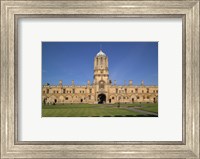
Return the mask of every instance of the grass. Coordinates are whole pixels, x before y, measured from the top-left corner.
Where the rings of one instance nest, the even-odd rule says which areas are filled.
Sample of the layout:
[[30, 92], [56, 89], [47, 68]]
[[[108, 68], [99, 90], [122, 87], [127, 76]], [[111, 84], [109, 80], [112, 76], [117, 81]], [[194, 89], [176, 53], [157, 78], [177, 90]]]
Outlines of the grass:
[[[149, 116], [149, 115], [141, 113], [142, 112], [137, 112], [130, 110], [125, 109], [128, 107], [136, 107], [139, 105], [134, 103], [135, 104], [121, 104], [119, 109], [116, 104], [109, 105], [99, 104], [67, 104], [47, 105], [43, 105], [42, 108], [42, 116], [45, 117], [128, 117], [145, 116]], [[155, 104], [151, 106], [150, 106], [153, 110], [155, 106], [156, 108]], [[146, 104], [149, 105], [151, 104]]]

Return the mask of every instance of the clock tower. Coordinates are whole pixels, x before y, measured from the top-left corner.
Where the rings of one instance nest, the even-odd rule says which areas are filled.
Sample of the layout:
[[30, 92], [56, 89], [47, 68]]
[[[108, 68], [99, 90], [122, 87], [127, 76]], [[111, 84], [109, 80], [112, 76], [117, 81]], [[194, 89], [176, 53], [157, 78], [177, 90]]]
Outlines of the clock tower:
[[104, 88], [106, 84], [110, 83], [109, 82], [109, 78], [108, 63], [108, 58], [105, 53], [101, 50], [97, 53], [97, 54], [94, 59], [94, 84], [95, 84], [99, 85], [99, 89]]

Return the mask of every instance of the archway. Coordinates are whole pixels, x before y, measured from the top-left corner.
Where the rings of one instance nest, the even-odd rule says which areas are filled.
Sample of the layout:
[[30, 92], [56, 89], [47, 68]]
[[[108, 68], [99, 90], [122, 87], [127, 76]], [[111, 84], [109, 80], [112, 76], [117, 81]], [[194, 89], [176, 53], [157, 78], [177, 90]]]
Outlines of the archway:
[[106, 95], [104, 94], [99, 94], [98, 97], [98, 104], [102, 104], [106, 102]]
[[155, 104], [156, 102], [156, 98], [154, 96], [153, 101]]

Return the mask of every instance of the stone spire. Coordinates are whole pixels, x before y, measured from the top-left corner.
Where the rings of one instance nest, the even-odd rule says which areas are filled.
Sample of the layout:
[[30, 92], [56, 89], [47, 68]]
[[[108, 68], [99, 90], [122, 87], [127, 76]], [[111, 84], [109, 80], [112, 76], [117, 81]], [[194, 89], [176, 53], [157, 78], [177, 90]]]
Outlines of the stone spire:
[[142, 80], [141, 85], [144, 86], [144, 80]]
[[131, 80], [129, 80], [129, 86], [132, 86], [133, 85], [133, 81]]
[[59, 86], [62, 86], [62, 80], [59, 81]]
[[90, 86], [90, 80], [88, 80], [87, 83], [88, 86]]

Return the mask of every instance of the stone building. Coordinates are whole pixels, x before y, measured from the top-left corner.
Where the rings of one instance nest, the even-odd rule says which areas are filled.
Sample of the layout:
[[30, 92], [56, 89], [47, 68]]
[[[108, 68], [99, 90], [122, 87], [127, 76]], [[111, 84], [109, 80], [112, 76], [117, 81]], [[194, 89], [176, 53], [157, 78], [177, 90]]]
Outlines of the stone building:
[[158, 86], [146, 86], [142, 80], [141, 85], [134, 85], [131, 79], [128, 84], [120, 85], [116, 85], [116, 80], [112, 83], [113, 82], [109, 79], [108, 58], [104, 52], [101, 50], [97, 54], [94, 59], [94, 79], [92, 84], [90, 81], [87, 81], [87, 85], [80, 86], [76, 85], [72, 79], [72, 84], [67, 86], [62, 84], [60, 80], [58, 85], [43, 85], [42, 90], [42, 98], [43, 102], [47, 104], [68, 103], [88, 103], [92, 104], [115, 103], [119, 103], [117, 102], [123, 103], [146, 102], [152, 103], [158, 101]]

